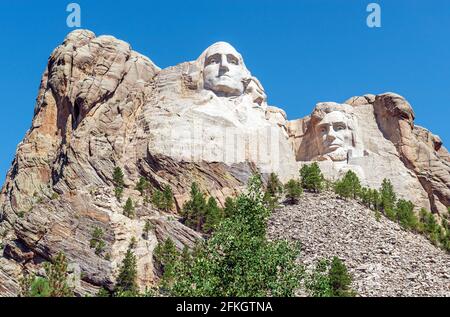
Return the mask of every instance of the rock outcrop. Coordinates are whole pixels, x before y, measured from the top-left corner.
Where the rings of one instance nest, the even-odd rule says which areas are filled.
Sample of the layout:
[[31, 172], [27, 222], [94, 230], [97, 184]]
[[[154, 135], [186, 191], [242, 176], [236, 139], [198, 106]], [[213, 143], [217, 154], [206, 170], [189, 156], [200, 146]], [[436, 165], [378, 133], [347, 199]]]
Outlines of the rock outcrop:
[[[76, 289], [78, 294], [94, 293], [99, 287], [113, 288], [120, 264], [131, 241], [135, 240], [140, 288], [150, 286], [155, 280], [152, 253], [158, 242], [171, 236], [179, 249], [192, 246], [202, 236], [176, 221], [178, 212], [188, 197], [191, 183], [196, 180], [202, 189], [222, 204], [227, 196], [236, 195], [246, 183], [251, 174], [277, 172], [283, 181], [296, 177], [302, 164], [317, 160], [330, 178], [337, 178], [349, 169], [355, 170], [367, 186], [378, 187], [384, 177], [390, 178], [399, 194], [419, 205], [441, 213], [449, 204], [449, 186], [450, 157], [439, 138], [422, 128], [413, 125], [414, 116], [410, 105], [401, 97], [393, 94], [373, 95], [352, 98], [343, 105], [332, 103], [319, 103], [311, 116], [289, 122], [283, 110], [267, 104], [267, 96], [262, 85], [248, 70], [241, 55], [230, 44], [219, 42], [207, 48], [197, 60], [162, 69], [146, 57], [132, 50], [129, 44], [110, 36], [96, 36], [90, 31], [78, 30], [69, 34], [61, 45], [51, 54], [39, 88], [32, 125], [18, 148], [0, 195], [0, 242], [3, 254], [0, 258], [0, 295], [13, 296], [19, 292], [19, 280], [24, 272], [41, 272], [43, 262], [61, 252], [65, 253], [72, 267], [82, 273]], [[145, 198], [135, 187], [140, 177], [145, 177], [155, 190], [169, 184], [174, 194], [175, 208], [168, 214], [157, 211], [147, 204]], [[114, 196], [113, 169], [118, 166], [123, 169], [125, 185], [122, 202]], [[89, 246], [95, 228], [101, 228], [106, 247], [99, 255]], [[124, 202], [129, 196], [134, 202], [137, 216], [131, 219], [123, 215]], [[144, 235], [144, 226], [149, 220], [155, 229]]]
[[305, 118], [289, 122], [288, 127], [289, 133], [296, 155], [296, 159], [303, 164], [313, 161], [317, 161], [328, 178], [337, 179], [350, 169], [356, 172], [366, 186], [378, 188], [384, 178], [390, 179], [399, 195], [413, 202], [418, 206], [443, 214], [447, 212], [450, 196], [450, 174], [449, 153], [442, 145], [440, 138], [423, 128], [414, 125], [414, 115], [411, 105], [402, 97], [392, 93], [351, 98], [342, 104], [328, 102], [318, 104], [311, 115]]

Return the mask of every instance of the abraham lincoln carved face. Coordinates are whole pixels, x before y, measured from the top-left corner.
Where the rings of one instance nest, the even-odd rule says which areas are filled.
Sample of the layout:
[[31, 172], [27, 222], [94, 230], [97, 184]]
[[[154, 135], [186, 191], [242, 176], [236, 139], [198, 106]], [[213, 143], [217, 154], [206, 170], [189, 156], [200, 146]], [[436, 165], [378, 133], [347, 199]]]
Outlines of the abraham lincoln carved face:
[[341, 161], [347, 160], [349, 151], [355, 148], [355, 119], [352, 115], [348, 105], [343, 105], [340, 107], [336, 104], [324, 103], [317, 106], [313, 113], [314, 137], [320, 159], [324, 160]]

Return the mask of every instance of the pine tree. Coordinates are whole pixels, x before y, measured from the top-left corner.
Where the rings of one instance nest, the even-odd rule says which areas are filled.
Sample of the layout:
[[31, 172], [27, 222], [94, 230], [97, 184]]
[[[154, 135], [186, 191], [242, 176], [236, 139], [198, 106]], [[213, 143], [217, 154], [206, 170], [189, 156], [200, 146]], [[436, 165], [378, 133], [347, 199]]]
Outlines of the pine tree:
[[[175, 274], [174, 270], [178, 260], [180, 259], [180, 254], [177, 249], [173, 241], [169, 238], [162, 244], [158, 244], [155, 249], [154, 256], [158, 265], [163, 273], [161, 282], [161, 286], [164, 290], [171, 287]], [[186, 252], [187, 252], [186, 248], [183, 252], [183, 257], [187, 257]]]
[[159, 210], [163, 210], [163, 195], [162, 191], [156, 189], [152, 194], [151, 199], [152, 204], [155, 208]]
[[123, 259], [116, 285], [116, 292], [122, 296], [124, 294], [129, 296], [133, 296], [138, 293], [137, 276], [137, 262], [136, 257], [131, 247], [129, 247], [126, 254], [124, 259]]
[[139, 180], [136, 185], [135, 189], [139, 191], [141, 195], [142, 196], [143, 196], [146, 190], [150, 187], [150, 183], [143, 177], [140, 177]]
[[294, 204], [297, 202], [303, 191], [301, 187], [301, 185], [299, 181], [292, 179], [285, 184], [285, 194], [287, 199], [290, 204]]
[[279, 179], [277, 174], [272, 172], [269, 176], [267, 184], [266, 193], [272, 197], [279, 197], [283, 192], [283, 185]]
[[213, 197], [209, 197], [206, 207], [205, 220], [205, 222], [203, 226], [202, 231], [206, 233], [211, 233], [219, 224], [222, 221], [223, 217], [223, 211], [218, 206], [216, 201]]
[[47, 278], [50, 290], [50, 297], [70, 297], [74, 296], [73, 289], [69, 286], [68, 281], [68, 271], [67, 273], [68, 266], [68, 262], [64, 254], [65, 253], [60, 252], [56, 257], [53, 263], [46, 263], [44, 267], [45, 267], [46, 277]]
[[162, 194], [162, 200], [163, 202], [162, 209], [166, 212], [170, 211], [173, 207], [174, 202], [172, 190], [170, 186], [169, 185], [165, 185], [167, 186], [164, 186]]
[[205, 221], [206, 207], [206, 201], [204, 195], [201, 191], [197, 183], [193, 182], [191, 186], [190, 200], [185, 203], [183, 207], [183, 211], [182, 214], [185, 219], [185, 224], [195, 230], [201, 232], [203, 225]]
[[392, 184], [389, 179], [384, 179], [381, 186], [380, 190], [381, 200], [381, 207], [384, 212], [385, 212], [386, 216], [392, 220], [396, 219], [395, 211], [396, 195]]
[[97, 227], [95, 227], [92, 233], [92, 237], [90, 241], [90, 247], [95, 249], [95, 254], [100, 255], [104, 250], [106, 244], [104, 240], [103, 239], [103, 231], [101, 228]]
[[362, 203], [366, 206], [370, 208], [371, 206], [370, 201], [371, 199], [370, 194], [371, 196], [370, 190], [369, 188], [363, 187], [362, 187], [360, 192], [360, 196]]
[[231, 198], [232, 197], [227, 197], [225, 200], [223, 214], [224, 212], [224, 217], [227, 218], [231, 217], [236, 211], [236, 203], [235, 199]]
[[113, 172], [113, 180], [115, 187], [115, 194], [116, 198], [120, 201], [121, 200], [124, 188], [124, 175], [121, 168], [116, 166]]
[[308, 165], [303, 165], [300, 171], [301, 183], [302, 187], [307, 190], [315, 192], [320, 192], [323, 188], [325, 179], [321, 172], [320, 168], [317, 162], [312, 163], [314, 164]]
[[414, 213], [414, 205], [412, 202], [401, 199], [397, 201], [396, 212], [397, 219], [402, 227], [406, 229], [413, 229], [413, 230], [417, 229], [418, 225], [418, 220], [415, 214]]
[[135, 208], [134, 210], [133, 202], [131, 198], [128, 198], [124, 207], [123, 210], [124, 215], [131, 219], [134, 218], [134, 214]]
[[380, 211], [381, 207], [381, 200], [379, 192], [375, 189], [370, 190], [369, 188], [370, 192], [370, 199], [372, 206], [373, 210], [378, 211]]
[[342, 197], [343, 198], [351, 198], [355, 199], [359, 196], [361, 192], [361, 188], [360, 181], [358, 177], [353, 171], [349, 170], [345, 175], [342, 180], [336, 182], [335, 187], [335, 193]]
[[152, 224], [149, 220], [146, 220], [145, 225], [143, 231], [143, 237], [146, 239], [148, 239], [149, 235], [149, 232], [154, 228]]
[[344, 263], [338, 257], [334, 257], [331, 263], [331, 266], [329, 272], [329, 279], [331, 287], [333, 292], [333, 296], [340, 297], [351, 297], [356, 294], [351, 290], [351, 285], [352, 279]]

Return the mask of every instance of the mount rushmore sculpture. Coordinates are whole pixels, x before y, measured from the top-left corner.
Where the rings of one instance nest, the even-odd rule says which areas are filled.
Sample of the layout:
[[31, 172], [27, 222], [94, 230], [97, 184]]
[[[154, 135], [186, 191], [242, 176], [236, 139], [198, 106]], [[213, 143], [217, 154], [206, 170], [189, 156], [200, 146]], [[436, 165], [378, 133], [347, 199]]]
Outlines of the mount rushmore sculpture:
[[[265, 175], [275, 171], [283, 181], [298, 177], [298, 170], [304, 164], [317, 161], [328, 179], [337, 179], [348, 170], [355, 170], [365, 186], [378, 187], [383, 178], [390, 178], [400, 196], [437, 213], [445, 211], [450, 204], [450, 157], [439, 138], [423, 128], [414, 125], [414, 112], [405, 98], [392, 93], [354, 97], [341, 104], [329, 102], [317, 104], [310, 116], [289, 122], [283, 110], [268, 105], [265, 89], [245, 66], [242, 56], [229, 44], [222, 42], [211, 45], [196, 60], [161, 69], [146, 57], [132, 50], [129, 44], [109, 36], [96, 36], [90, 31], [78, 30], [69, 34], [64, 41], [51, 55], [38, 92], [32, 126], [19, 146], [0, 196], [0, 241], [4, 248], [4, 257], [0, 257], [0, 295], [13, 295], [19, 293], [19, 279], [24, 269], [31, 271], [38, 270], [42, 262], [61, 251], [85, 274], [78, 288], [81, 293], [91, 292], [95, 285], [113, 285], [119, 264], [131, 239], [135, 237], [139, 284], [143, 288], [154, 279], [152, 254], [157, 242], [172, 236], [178, 248], [194, 243], [198, 234], [148, 207], [134, 186], [141, 176], [147, 178], [154, 189], [169, 185], [174, 193], [176, 209], [179, 210], [188, 196], [191, 183], [196, 180], [203, 190], [223, 203], [226, 197], [238, 193], [251, 174], [258, 171]], [[137, 217], [131, 220], [122, 214], [122, 204], [114, 195], [113, 169], [119, 165], [124, 173], [124, 197], [131, 197], [135, 203]], [[88, 246], [93, 227], [102, 228], [107, 244], [108, 259], [98, 257]], [[142, 238], [146, 220], [152, 221], [156, 229], [146, 239]]]

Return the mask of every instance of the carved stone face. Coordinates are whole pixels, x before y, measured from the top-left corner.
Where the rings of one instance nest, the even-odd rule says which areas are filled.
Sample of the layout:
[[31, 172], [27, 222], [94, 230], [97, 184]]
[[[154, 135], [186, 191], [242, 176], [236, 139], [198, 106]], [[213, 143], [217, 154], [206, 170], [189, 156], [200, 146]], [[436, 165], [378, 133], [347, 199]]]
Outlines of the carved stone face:
[[333, 111], [326, 114], [323, 118], [317, 125], [315, 129], [317, 139], [316, 140], [320, 155], [326, 158], [328, 158], [334, 161], [342, 161], [347, 159], [348, 150], [354, 147], [353, 142], [353, 133], [349, 126], [349, 120], [342, 111]]
[[244, 79], [248, 76], [248, 72], [245, 67], [241, 56], [229, 43], [220, 42], [211, 46], [206, 52], [204, 64], [203, 74], [204, 88], [213, 91], [219, 96], [238, 96], [243, 94], [244, 90]]

